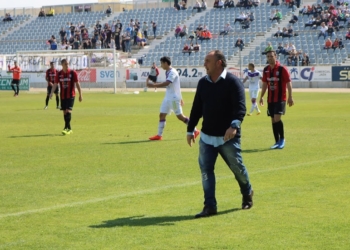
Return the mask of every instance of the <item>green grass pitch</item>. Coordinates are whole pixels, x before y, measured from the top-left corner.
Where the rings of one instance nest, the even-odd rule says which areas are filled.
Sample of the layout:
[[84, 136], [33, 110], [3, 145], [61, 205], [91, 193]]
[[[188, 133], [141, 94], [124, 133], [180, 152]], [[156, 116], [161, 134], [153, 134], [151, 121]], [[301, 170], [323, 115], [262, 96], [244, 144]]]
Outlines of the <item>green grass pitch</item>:
[[[241, 198], [237, 182], [220, 157], [216, 166], [217, 184], [218, 216], [201, 219], [192, 219], [203, 207], [203, 195], [198, 164], [198, 142], [191, 148], [186, 144], [186, 126], [177, 120], [175, 115], [168, 116], [163, 141], [151, 142], [147, 138], [157, 133], [159, 107], [165, 93], [142, 92], [138, 95], [130, 95], [103, 93], [85, 93], [82, 104], [76, 100], [71, 122], [74, 133], [65, 137], [60, 134], [64, 126], [62, 112], [55, 109], [55, 103], [51, 99], [48, 110], [44, 110], [45, 93], [21, 92], [18, 98], [12, 97], [12, 92], [0, 92], [0, 188], [0, 249], [279, 249], [349, 249], [350, 201], [350, 156], [349, 151], [350, 125], [349, 93], [294, 93], [295, 107], [288, 108], [283, 120], [285, 125], [286, 147], [282, 150], [268, 150], [273, 143], [272, 128], [264, 106], [260, 116], [244, 117], [242, 142], [243, 156], [255, 192], [253, 209], [246, 211], [240, 210]], [[194, 93], [184, 92], [184, 114], [189, 115]], [[247, 110], [251, 106], [247, 98]]]

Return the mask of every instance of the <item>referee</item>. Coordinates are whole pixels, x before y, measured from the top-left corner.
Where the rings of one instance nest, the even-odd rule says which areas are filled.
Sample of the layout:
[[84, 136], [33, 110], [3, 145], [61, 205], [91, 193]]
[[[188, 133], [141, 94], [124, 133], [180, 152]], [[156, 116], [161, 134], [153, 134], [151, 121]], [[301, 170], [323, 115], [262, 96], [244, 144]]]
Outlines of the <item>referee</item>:
[[[48, 85], [47, 86], [47, 96], [45, 102], [46, 104], [44, 109], [46, 110], [48, 107], [49, 99], [53, 85], [54, 84], [57, 73], [57, 70], [55, 69], [54, 62], [50, 62], [50, 67], [46, 72], [46, 80]], [[59, 90], [57, 87], [54, 92], [56, 96], [56, 108], [59, 109], [60, 109], [59, 104], [59, 99], [58, 94]]]
[[[22, 72], [21, 68], [17, 65], [17, 61], [14, 61], [14, 67], [11, 68], [9, 64], [8, 66], [8, 70], [13, 73], [13, 77], [12, 81], [11, 86], [14, 92], [14, 97], [17, 97], [19, 93], [19, 87], [21, 76], [21, 72]], [[15, 86], [16, 84], [16, 90], [15, 88], [14, 84]]]
[[[157, 77], [159, 74], [159, 70], [156, 66], [155, 62], [153, 62], [153, 64], [150, 70], [149, 75], [146, 81], [146, 86], [145, 91], [147, 91], [147, 85], [149, 84], [149, 80], [150, 80], [154, 83], [158, 82], [157, 81]], [[156, 87], [155, 89], [155, 93], [157, 91]]]

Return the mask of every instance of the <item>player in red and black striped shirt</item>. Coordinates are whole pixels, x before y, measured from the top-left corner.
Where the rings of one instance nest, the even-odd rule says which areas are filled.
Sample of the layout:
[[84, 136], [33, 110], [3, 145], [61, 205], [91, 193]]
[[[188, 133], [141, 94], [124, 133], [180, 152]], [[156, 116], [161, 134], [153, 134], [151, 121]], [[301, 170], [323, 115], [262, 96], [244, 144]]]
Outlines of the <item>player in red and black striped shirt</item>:
[[[47, 109], [52, 88], [55, 82], [56, 77], [57, 73], [57, 70], [55, 69], [54, 62], [50, 62], [50, 67], [46, 72], [46, 80], [48, 84], [47, 87], [47, 96], [45, 101], [46, 105], [44, 109]], [[54, 92], [56, 96], [56, 104], [58, 110], [59, 108], [59, 101], [58, 92], [58, 88], [56, 88]]]
[[51, 91], [50, 98], [52, 98], [53, 93], [56, 89], [58, 84], [60, 84], [60, 88], [61, 92], [60, 96], [61, 98], [61, 109], [64, 115], [65, 125], [64, 129], [62, 132], [63, 135], [71, 134], [72, 132], [70, 124], [71, 118], [71, 113], [73, 108], [75, 97], [75, 88], [77, 88], [79, 93], [79, 100], [81, 103], [82, 99], [82, 94], [80, 84], [78, 81], [78, 77], [76, 71], [72, 70], [68, 68], [68, 63], [66, 59], [61, 60], [62, 70], [57, 73], [56, 77], [55, 82]]
[[[267, 113], [271, 118], [273, 130], [274, 135], [276, 143], [270, 149], [281, 149], [285, 147], [284, 128], [283, 123], [280, 117], [285, 114], [285, 110], [286, 100], [290, 108], [294, 103], [292, 96], [292, 85], [289, 72], [286, 67], [281, 65], [277, 60], [275, 51], [270, 51], [266, 54], [269, 65], [265, 67], [263, 71], [262, 86], [261, 96], [260, 101], [260, 105], [263, 106], [263, 96], [268, 88], [268, 108]], [[288, 101], [287, 98], [287, 88], [288, 90]]]

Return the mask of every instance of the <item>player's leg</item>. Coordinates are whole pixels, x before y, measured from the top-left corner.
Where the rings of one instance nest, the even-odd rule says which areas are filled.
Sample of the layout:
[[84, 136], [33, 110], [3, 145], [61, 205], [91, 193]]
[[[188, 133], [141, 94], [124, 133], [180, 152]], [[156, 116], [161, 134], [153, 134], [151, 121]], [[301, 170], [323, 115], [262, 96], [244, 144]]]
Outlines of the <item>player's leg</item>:
[[251, 116], [253, 112], [255, 107], [254, 106], [253, 100], [254, 98], [254, 90], [249, 89], [249, 93], [252, 105], [250, 109], [250, 112], [246, 115]]
[[[183, 122], [188, 126], [189, 118], [184, 115], [182, 111], [181, 101], [172, 101], [172, 109], [179, 120]], [[199, 130], [198, 131], [195, 127], [194, 134], [195, 139], [200, 133]]]
[[16, 93], [17, 97], [19, 94], [19, 79], [16, 84], [16, 91], [17, 89]]
[[14, 96], [16, 96], [16, 90], [14, 84], [15, 86], [15, 83], [13, 79], [12, 81], [11, 86], [14, 92]]
[[279, 137], [278, 127], [275, 123], [274, 117], [275, 115], [275, 104], [273, 103], [268, 103], [267, 114], [271, 117], [271, 121], [273, 133], [275, 139], [275, 143], [272, 147], [271, 145], [271, 149], [276, 149], [278, 147], [278, 143], [280, 138]]
[[56, 108], [59, 109], [60, 109], [59, 104], [59, 90], [58, 85], [57, 87], [54, 93], [55, 93], [56, 97]]
[[66, 108], [66, 115], [65, 119], [67, 131], [66, 134], [70, 134], [74, 132], [72, 131], [70, 122], [71, 120], [73, 107], [74, 105], [74, 100], [75, 100], [74, 98], [70, 98], [69, 100], [68, 98], [68, 106]]
[[257, 112], [257, 115], [260, 115], [261, 112], [256, 101], [259, 95], [259, 90], [256, 90], [254, 93], [254, 106]]
[[166, 123], [166, 118], [167, 114], [171, 111], [171, 107], [168, 105], [168, 101], [164, 98], [164, 99], [161, 105], [160, 110], [159, 118], [158, 131], [157, 135], [153, 136], [148, 139], [152, 140], [162, 140], [162, 136]]
[[52, 88], [53, 87], [49, 86], [47, 88], [47, 94], [45, 102], [45, 108], [43, 109], [47, 109], [48, 107], [49, 99], [51, 98], [49, 98]]
[[279, 102], [281, 103], [276, 103], [275, 108], [274, 123], [278, 132], [279, 136], [278, 149], [283, 149], [285, 145], [284, 130], [284, 125], [281, 119], [282, 115], [286, 114], [285, 113], [285, 102]]
[[148, 86], [147, 86], [149, 82], [150, 78], [150, 76], [148, 76], [146, 80], [146, 86], [144, 88], [144, 92], [147, 92], [148, 88]]

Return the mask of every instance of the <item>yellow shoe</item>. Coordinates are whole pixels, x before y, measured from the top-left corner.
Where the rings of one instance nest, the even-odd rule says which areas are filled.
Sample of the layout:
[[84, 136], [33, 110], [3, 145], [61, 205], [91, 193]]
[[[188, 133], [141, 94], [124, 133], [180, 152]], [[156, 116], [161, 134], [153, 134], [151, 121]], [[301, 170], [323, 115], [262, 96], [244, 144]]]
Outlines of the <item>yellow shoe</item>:
[[74, 132], [70, 129], [67, 129], [66, 132], [67, 135], [72, 134]]
[[62, 131], [62, 135], [66, 135], [67, 133], [67, 129], [65, 129]]
[[252, 114], [250, 113], [248, 113], [247, 116], [252, 116]]
[[257, 115], [260, 115], [261, 113], [261, 111], [259, 111], [258, 110]]

